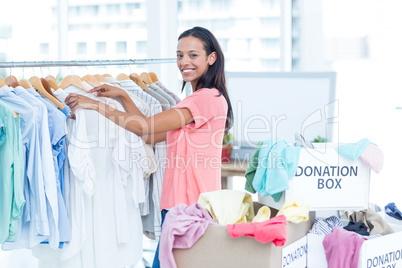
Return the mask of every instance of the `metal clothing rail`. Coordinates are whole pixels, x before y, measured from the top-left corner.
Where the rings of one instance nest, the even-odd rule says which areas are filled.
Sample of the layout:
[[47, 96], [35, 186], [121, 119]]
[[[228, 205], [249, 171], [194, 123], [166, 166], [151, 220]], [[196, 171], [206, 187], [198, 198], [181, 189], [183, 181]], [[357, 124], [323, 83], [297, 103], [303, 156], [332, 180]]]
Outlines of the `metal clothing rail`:
[[0, 68], [12, 68], [35, 67], [62, 67], [85, 66], [95, 66], [118, 65], [139, 65], [154, 64], [175, 63], [177, 58], [160, 58], [158, 59], [139, 59], [117, 60], [91, 60], [79, 61], [75, 60], [71, 61], [35, 61], [13, 62], [0, 62]]

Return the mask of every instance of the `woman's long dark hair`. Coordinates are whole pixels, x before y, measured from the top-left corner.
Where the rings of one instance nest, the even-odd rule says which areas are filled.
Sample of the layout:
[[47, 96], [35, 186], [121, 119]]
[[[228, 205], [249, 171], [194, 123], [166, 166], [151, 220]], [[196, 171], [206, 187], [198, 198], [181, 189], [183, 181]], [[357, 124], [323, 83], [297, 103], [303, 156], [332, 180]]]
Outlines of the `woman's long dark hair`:
[[[183, 39], [181, 38], [192, 36], [201, 40], [203, 43], [207, 56], [211, 54], [212, 52], [216, 52], [216, 60], [213, 64], [209, 66], [205, 74], [202, 75], [197, 82], [195, 90], [196, 91], [201, 88], [216, 88], [220, 93], [220, 95], [223, 95], [227, 102], [228, 106], [227, 116], [225, 129], [225, 133], [232, 127], [233, 123], [233, 113], [231, 103], [228, 94], [226, 84], [225, 74], [224, 69], [224, 56], [220, 46], [217, 40], [213, 34], [208, 30], [204, 28], [198, 26], [185, 31], [179, 36], [178, 40]], [[183, 81], [182, 91], [184, 88], [186, 83], [187, 82]]]

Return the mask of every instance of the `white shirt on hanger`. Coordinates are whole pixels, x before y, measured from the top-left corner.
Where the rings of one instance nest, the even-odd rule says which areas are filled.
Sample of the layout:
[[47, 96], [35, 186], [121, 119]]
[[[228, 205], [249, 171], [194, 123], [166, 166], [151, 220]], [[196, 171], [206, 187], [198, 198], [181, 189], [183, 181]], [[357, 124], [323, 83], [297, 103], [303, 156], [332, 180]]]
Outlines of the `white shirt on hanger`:
[[[61, 255], [52, 261], [44, 262], [51, 267], [122, 267], [137, 263], [142, 257], [142, 224], [137, 203], [142, 198], [138, 196], [133, 197], [133, 189], [141, 189], [142, 170], [130, 169], [130, 159], [123, 157], [132, 152], [127, 146], [126, 131], [101, 115], [94, 111], [84, 110], [86, 124], [84, 128], [87, 136], [87, 144], [94, 167], [95, 176], [94, 181], [93, 196], [83, 195], [83, 202], [77, 204], [78, 200], [71, 198], [70, 210], [81, 208], [80, 215], [74, 215], [77, 219], [76, 224], [85, 219], [86, 224], [80, 229], [76, 229], [76, 237], [79, 242], [74, 249], [79, 251], [72, 257], [69, 243], [65, 243], [65, 249], [61, 250]], [[100, 100], [93, 95], [89, 94], [74, 86], [70, 86], [64, 89], [65, 94], [74, 93]], [[70, 195], [76, 194], [84, 189], [75, 189], [76, 184], [72, 183], [72, 178], [70, 173]], [[111, 99], [106, 99], [106, 103], [118, 108], [122, 109], [117, 102]], [[80, 141], [85, 140], [79, 135], [76, 139]], [[74, 156], [70, 153], [71, 145], [68, 151], [69, 158]]]
[[[144, 232], [150, 239], [159, 239], [161, 232], [161, 221], [160, 202], [164, 173], [164, 169], [166, 158], [166, 142], [165, 141], [154, 144], [155, 155], [157, 162], [157, 171], [151, 176], [152, 184], [152, 189], [146, 192], [151, 194], [152, 202], [145, 203], [145, 205], [144, 210], [149, 212], [143, 215]], [[160, 102], [148, 94], [132, 80], [118, 81], [125, 90], [143, 99], [150, 107], [151, 116], [156, 114], [162, 112], [162, 107]], [[151, 211], [152, 209], [152, 213], [148, 213]]]

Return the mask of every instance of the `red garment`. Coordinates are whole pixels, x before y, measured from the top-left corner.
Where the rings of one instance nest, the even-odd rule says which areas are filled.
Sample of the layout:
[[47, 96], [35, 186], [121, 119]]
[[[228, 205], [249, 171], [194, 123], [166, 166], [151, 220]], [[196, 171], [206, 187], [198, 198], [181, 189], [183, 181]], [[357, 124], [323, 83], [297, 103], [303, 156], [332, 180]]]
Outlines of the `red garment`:
[[285, 215], [279, 215], [281, 216], [274, 217], [266, 221], [262, 222], [246, 223], [228, 224], [227, 227], [228, 234], [232, 237], [235, 238], [242, 236], [246, 236], [253, 237], [258, 241], [263, 243], [270, 242], [274, 243], [276, 247], [277, 246], [282, 246], [285, 244], [287, 237], [287, 221]]

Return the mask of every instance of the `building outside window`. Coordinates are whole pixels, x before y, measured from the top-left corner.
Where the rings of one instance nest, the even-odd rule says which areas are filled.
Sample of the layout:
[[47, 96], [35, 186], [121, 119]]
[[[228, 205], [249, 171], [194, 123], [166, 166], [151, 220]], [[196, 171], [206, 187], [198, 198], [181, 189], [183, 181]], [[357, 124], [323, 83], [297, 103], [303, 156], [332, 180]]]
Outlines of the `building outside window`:
[[107, 46], [106, 42], [96, 42], [96, 54], [106, 54], [107, 52]]
[[[221, 43], [222, 49], [225, 55], [226, 63], [225, 67], [227, 71], [244, 71], [248, 72], [279, 71], [281, 65], [279, 57], [281, 49], [281, 23], [280, 19], [281, 13], [279, 0], [251, 0], [247, 1], [239, 0], [221, 0], [217, 1], [211, 0], [202, 1], [192, 0], [178, 0], [178, 13], [179, 25], [178, 34], [189, 28], [196, 26], [201, 26], [211, 30]], [[267, 44], [267, 39], [273, 40]], [[201, 8], [203, 12], [198, 12]]]
[[123, 41], [117, 41], [116, 44], [116, 53], [119, 54], [126, 54], [127, 52], [127, 42]]
[[49, 43], [41, 43], [39, 46], [39, 53], [42, 55], [48, 55], [49, 53]]
[[83, 42], [80, 42], [76, 44], [76, 53], [79, 55], [83, 55], [87, 54], [87, 43]]

